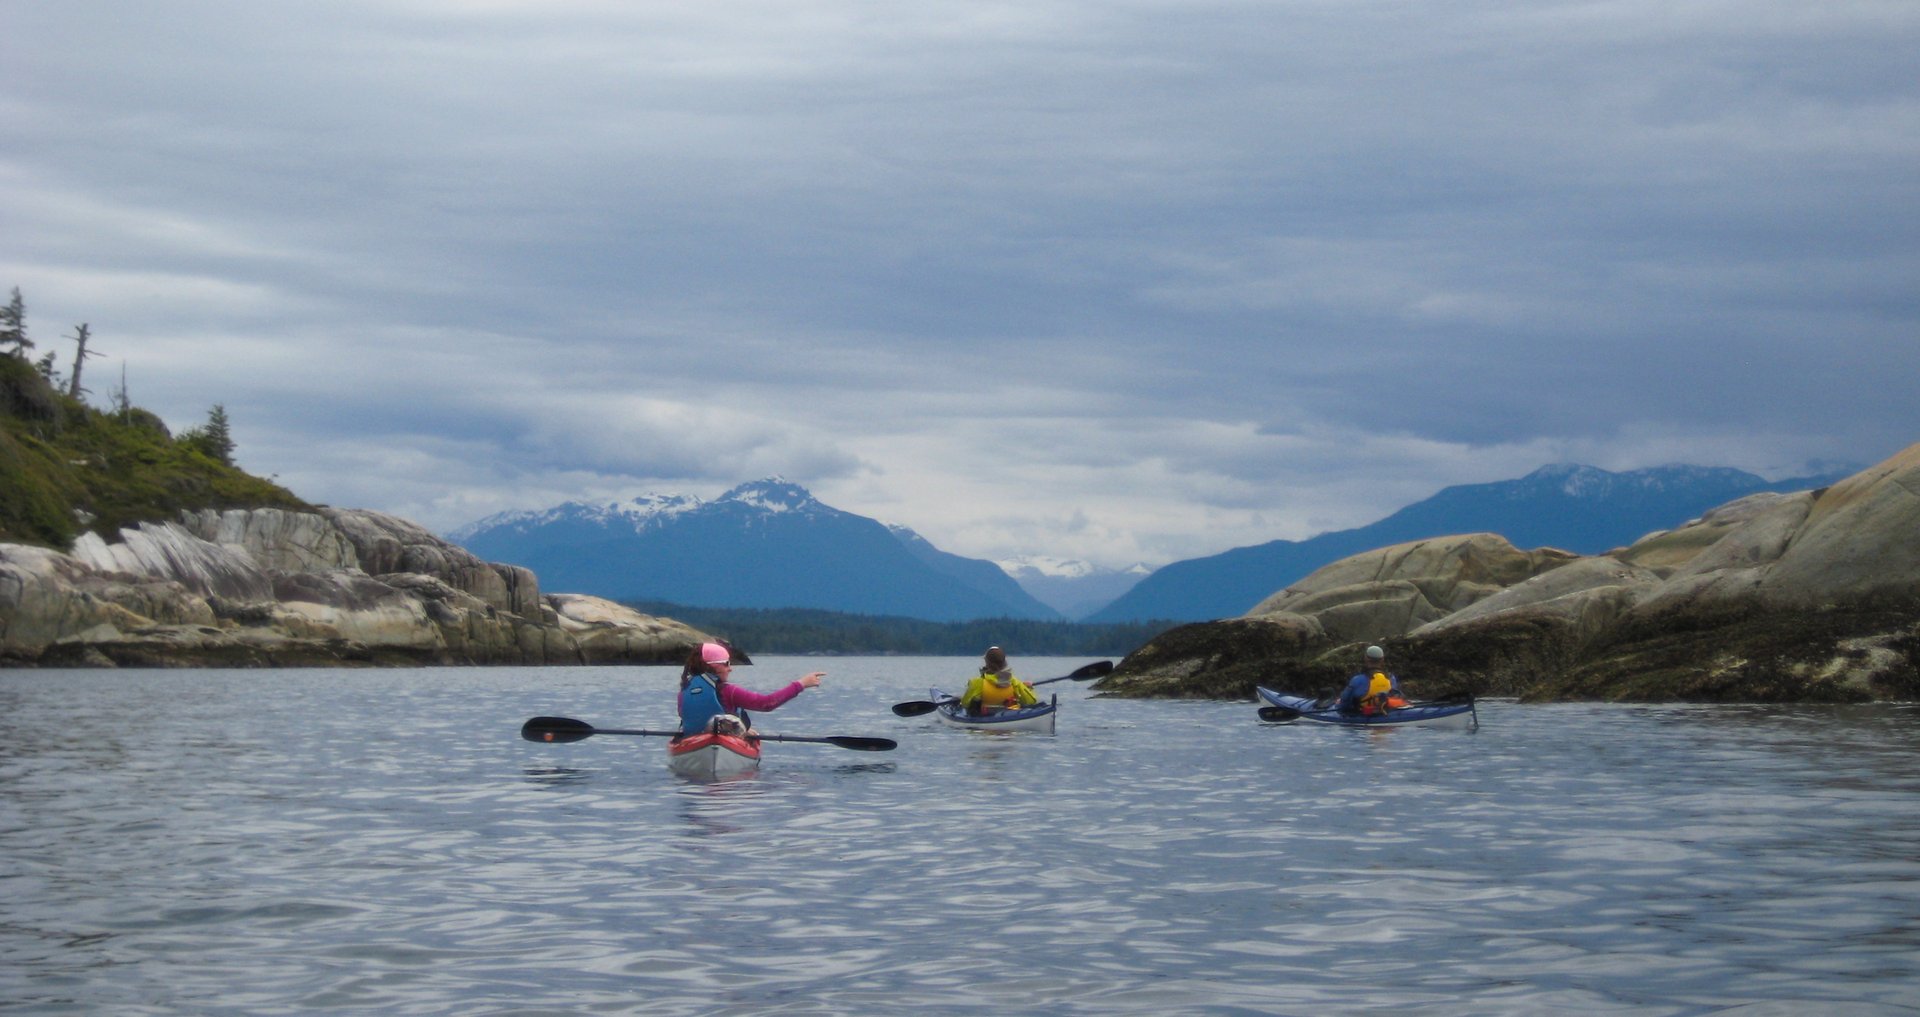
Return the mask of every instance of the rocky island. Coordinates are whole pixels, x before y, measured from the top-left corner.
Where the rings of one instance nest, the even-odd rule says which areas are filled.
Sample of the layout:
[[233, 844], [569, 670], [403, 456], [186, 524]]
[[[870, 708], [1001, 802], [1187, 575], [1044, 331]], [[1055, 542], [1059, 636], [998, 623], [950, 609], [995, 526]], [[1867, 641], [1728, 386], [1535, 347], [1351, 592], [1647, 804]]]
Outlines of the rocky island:
[[1446, 536], [1373, 550], [1328, 565], [1274, 594], [1241, 617], [1180, 626], [1126, 657], [1096, 688], [1108, 695], [1250, 699], [1256, 686], [1317, 696], [1337, 691], [1369, 643], [1383, 644], [1412, 695], [1423, 697], [1465, 692], [1530, 700], [1581, 699], [1656, 701], [1883, 701], [1920, 699], [1920, 444], [1826, 489], [1744, 497], [1686, 523], [1601, 555], [1583, 556], [1550, 548], [1521, 550], [1494, 533]]
[[408, 521], [379, 512], [321, 508], [309, 512], [274, 508], [185, 511], [177, 520], [123, 528], [112, 544], [91, 532], [80, 534], [69, 553], [24, 544], [0, 544], [0, 665], [130, 667], [476, 664], [675, 664], [707, 635], [676, 621], [647, 616], [594, 596], [541, 593], [534, 573], [515, 566], [486, 562]]

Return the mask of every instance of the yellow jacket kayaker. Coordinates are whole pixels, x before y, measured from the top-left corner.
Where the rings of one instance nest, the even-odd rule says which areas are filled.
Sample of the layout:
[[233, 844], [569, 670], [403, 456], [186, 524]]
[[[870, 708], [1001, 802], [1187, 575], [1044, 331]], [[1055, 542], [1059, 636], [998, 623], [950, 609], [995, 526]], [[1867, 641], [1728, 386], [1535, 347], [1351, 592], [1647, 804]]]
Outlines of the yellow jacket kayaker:
[[967, 713], [977, 715], [1037, 705], [1038, 695], [1029, 684], [1017, 678], [1008, 667], [1006, 655], [1000, 647], [988, 648], [984, 656], [984, 665], [977, 676], [970, 681], [959, 698], [960, 703]]

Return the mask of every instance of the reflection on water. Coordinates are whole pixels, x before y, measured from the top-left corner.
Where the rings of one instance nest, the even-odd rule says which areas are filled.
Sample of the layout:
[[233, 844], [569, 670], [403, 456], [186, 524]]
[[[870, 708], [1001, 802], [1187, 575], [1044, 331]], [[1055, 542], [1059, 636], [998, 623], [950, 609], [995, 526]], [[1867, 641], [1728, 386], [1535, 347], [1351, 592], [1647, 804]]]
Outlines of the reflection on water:
[[[772, 732], [876, 734], [902, 742], [883, 758], [805, 742], [770, 745], [758, 775], [708, 784], [672, 776], [659, 755], [610, 738], [547, 746], [517, 738], [525, 717], [560, 713], [641, 728], [670, 718], [671, 673], [636, 668], [374, 672], [0, 673], [0, 1008], [9, 1013], [264, 1014], [323, 1010], [425, 1014], [977, 1013], [1522, 1014], [1897, 1013], [1920, 1007], [1920, 780], [1913, 708], [1483, 706], [1479, 733], [1264, 726], [1250, 703], [1122, 702], [1065, 693], [1058, 736], [986, 734], [891, 717], [887, 705], [972, 668], [972, 659], [837, 661], [831, 694], [808, 694], [758, 722]], [[803, 673], [811, 661], [760, 660], [768, 673]]]
[[883, 774], [896, 772], [897, 764], [890, 762], [883, 763], [867, 763], [843, 764], [831, 767], [829, 773], [840, 776], [852, 776], [868, 774]]
[[696, 836], [720, 836], [736, 834], [747, 828], [734, 818], [750, 799], [766, 791], [753, 776], [726, 780], [702, 780], [681, 775], [679, 785], [672, 789], [687, 833]]
[[583, 769], [566, 767], [527, 767], [523, 771], [529, 782], [539, 786], [549, 786], [568, 782], [585, 781], [591, 772]]

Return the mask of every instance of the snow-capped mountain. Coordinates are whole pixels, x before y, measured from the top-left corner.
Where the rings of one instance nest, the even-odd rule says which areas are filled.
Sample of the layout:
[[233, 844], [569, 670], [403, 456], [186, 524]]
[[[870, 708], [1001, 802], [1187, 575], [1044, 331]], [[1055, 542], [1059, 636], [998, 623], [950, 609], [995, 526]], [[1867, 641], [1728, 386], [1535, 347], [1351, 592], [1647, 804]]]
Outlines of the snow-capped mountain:
[[1153, 571], [1140, 563], [1120, 571], [1079, 560], [1040, 555], [1027, 555], [998, 560], [994, 563], [1032, 596], [1070, 618], [1081, 618], [1096, 611], [1125, 593]]
[[1677, 465], [1618, 473], [1578, 464], [1554, 464], [1515, 480], [1450, 487], [1371, 525], [1295, 541], [1280, 540], [1150, 569], [1103, 570], [1084, 562], [1038, 554], [989, 563], [943, 552], [912, 531], [820, 504], [805, 488], [776, 477], [741, 485], [711, 501], [685, 495], [651, 494], [608, 504], [569, 503], [541, 510], [501, 513], [448, 534], [483, 558], [528, 566], [548, 591], [590, 593], [623, 600], [661, 600], [697, 606], [818, 608], [854, 613], [954, 620], [988, 617], [1080, 619], [1091, 622], [1209, 619], [1236, 615], [1319, 567], [1352, 554], [1410, 540], [1467, 532], [1496, 532], [1521, 547], [1552, 546], [1587, 554], [1604, 552], [1748, 494], [1814, 488], [1859, 471], [1859, 466], [1836, 464], [1818, 474], [1773, 482], [1737, 469]]
[[541, 510], [500, 513], [447, 534], [482, 558], [530, 567], [544, 590], [592, 594], [617, 600], [660, 600], [693, 606], [766, 608], [803, 607], [873, 615], [896, 615], [946, 621], [993, 617], [1055, 619], [1059, 614], [1030, 595], [992, 563], [942, 552], [911, 531], [827, 506], [801, 486], [776, 477], [743, 484], [710, 501], [691, 496], [652, 494], [603, 505], [568, 503]]
[[697, 497], [674, 494], [664, 495], [650, 494], [636, 497], [627, 501], [596, 505], [579, 502], [568, 502], [545, 509], [506, 511], [460, 527], [446, 534], [446, 538], [459, 544], [481, 533], [506, 532], [529, 534], [557, 525], [582, 525], [601, 530], [628, 528], [636, 533], [706, 504]]

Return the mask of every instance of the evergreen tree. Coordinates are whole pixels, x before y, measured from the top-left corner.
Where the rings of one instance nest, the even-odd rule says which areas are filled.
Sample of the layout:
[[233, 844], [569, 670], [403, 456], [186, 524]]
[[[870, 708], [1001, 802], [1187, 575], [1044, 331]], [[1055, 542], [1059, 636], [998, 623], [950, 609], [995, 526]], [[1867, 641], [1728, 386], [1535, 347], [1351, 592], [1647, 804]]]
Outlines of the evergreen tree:
[[35, 345], [27, 338], [24, 302], [18, 286], [12, 289], [10, 302], [0, 310], [0, 346], [13, 345], [10, 355], [25, 361], [27, 351]]
[[127, 385], [125, 361], [123, 359], [120, 383], [112, 397], [113, 411], [121, 416], [123, 425], [130, 420], [131, 405]]
[[215, 404], [210, 411], [208, 422], [203, 431], [205, 449], [211, 457], [228, 466], [233, 466], [233, 454], [236, 447], [231, 435], [230, 424], [223, 404]]

